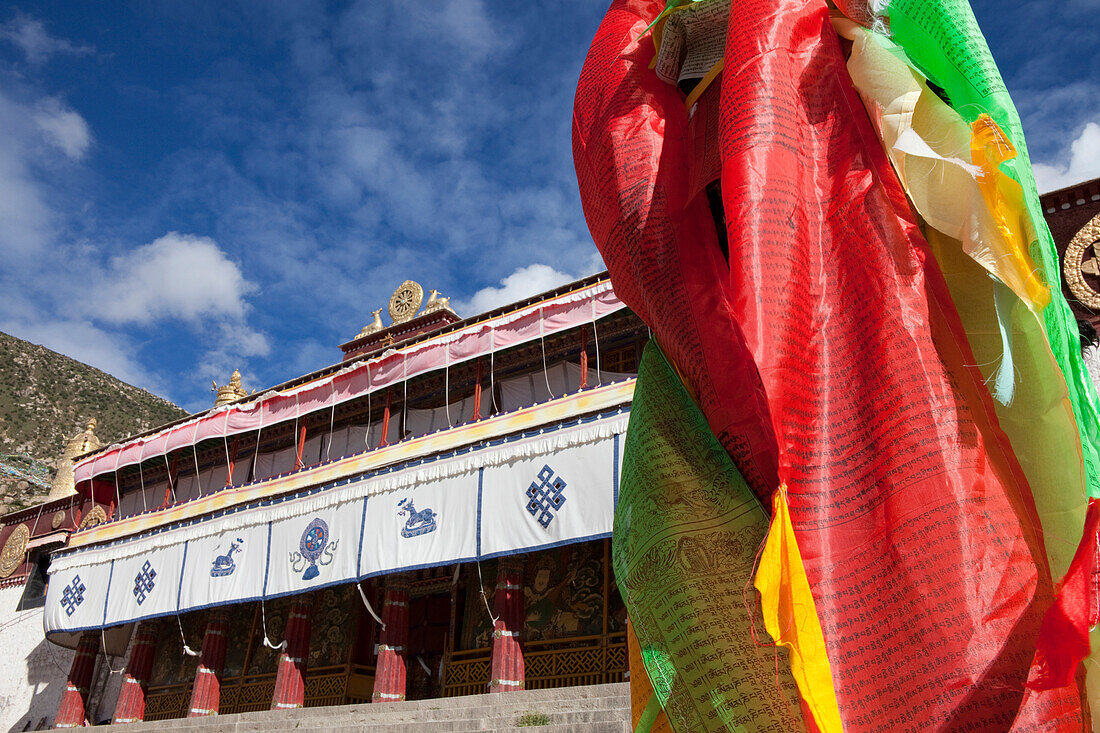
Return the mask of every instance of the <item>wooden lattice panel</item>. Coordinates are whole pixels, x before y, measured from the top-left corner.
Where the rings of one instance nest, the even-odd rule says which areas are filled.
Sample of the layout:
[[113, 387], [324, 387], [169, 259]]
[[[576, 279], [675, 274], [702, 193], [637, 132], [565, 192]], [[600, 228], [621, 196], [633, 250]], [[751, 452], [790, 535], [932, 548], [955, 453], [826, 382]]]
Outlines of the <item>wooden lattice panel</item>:
[[491, 662], [488, 656], [467, 659], [451, 660], [446, 669], [446, 679], [443, 689], [443, 697], [449, 697], [483, 693], [487, 691], [488, 684], [491, 671]]
[[305, 707], [313, 707], [337, 705], [344, 704], [348, 677], [346, 672], [341, 671], [339, 673], [306, 678], [304, 695], [305, 699]]
[[270, 709], [274, 693], [275, 680], [273, 675], [268, 678], [245, 682], [231, 687], [222, 687], [219, 709], [220, 714], [225, 714], [251, 712]]
[[176, 689], [159, 692], [151, 692], [146, 696], [144, 717], [145, 721], [156, 721], [181, 718], [186, 716], [186, 708], [190, 699], [190, 689]]
[[524, 654], [526, 687], [528, 689], [538, 689], [617, 682], [622, 680], [625, 667], [625, 644], [615, 643], [606, 647], [597, 645], [560, 649], [541, 650]]

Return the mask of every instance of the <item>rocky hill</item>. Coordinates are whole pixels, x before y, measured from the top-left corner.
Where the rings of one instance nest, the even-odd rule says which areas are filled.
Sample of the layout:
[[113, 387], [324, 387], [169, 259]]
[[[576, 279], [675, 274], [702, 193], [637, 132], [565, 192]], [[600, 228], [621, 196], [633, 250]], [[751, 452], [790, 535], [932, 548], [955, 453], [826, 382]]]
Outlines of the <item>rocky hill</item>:
[[[98, 419], [96, 434], [104, 445], [187, 415], [183, 409], [142, 389], [127, 384], [97, 369], [37, 345], [0, 332], [0, 461], [24, 469], [46, 471], [52, 477], [67, 438], [81, 432], [91, 417]], [[0, 515], [41, 501], [49, 491], [35, 486], [30, 482], [0, 472]]]

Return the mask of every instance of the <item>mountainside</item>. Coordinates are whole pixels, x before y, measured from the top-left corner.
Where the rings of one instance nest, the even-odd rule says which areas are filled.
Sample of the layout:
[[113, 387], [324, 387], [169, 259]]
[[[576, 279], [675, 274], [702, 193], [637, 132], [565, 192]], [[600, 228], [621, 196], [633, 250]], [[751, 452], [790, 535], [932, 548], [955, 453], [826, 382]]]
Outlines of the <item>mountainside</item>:
[[[144, 390], [125, 383], [97, 369], [47, 349], [0, 332], [0, 455], [0, 463], [43, 471], [20, 456], [25, 456], [47, 466], [52, 478], [67, 439], [83, 431], [89, 418], [97, 418], [96, 435], [104, 445], [177, 419], [188, 414], [182, 408]], [[0, 472], [0, 515], [42, 501], [48, 492], [22, 479]]]

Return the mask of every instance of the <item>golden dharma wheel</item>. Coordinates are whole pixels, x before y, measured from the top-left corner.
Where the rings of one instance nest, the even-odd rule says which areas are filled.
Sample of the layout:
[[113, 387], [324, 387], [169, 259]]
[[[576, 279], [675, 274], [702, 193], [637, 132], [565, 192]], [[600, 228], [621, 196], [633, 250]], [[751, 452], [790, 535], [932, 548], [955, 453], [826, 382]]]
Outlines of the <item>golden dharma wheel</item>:
[[[1076, 234], [1067, 247], [1064, 259], [1064, 273], [1066, 281], [1074, 296], [1084, 305], [1093, 309], [1100, 309], [1100, 294], [1087, 281], [1085, 276], [1089, 275], [1095, 278], [1100, 278], [1100, 214], [1091, 220]], [[1089, 253], [1094, 256], [1088, 258]]]
[[9, 536], [0, 553], [0, 578], [6, 578], [13, 574], [18, 567], [22, 564], [25, 556], [27, 544], [30, 536], [30, 532], [25, 524], [19, 524]]
[[77, 527], [77, 531], [85, 529], [106, 522], [106, 513], [101, 505], [95, 505], [83, 518]]
[[409, 320], [415, 316], [423, 301], [423, 289], [421, 285], [411, 280], [406, 280], [396, 290], [390, 300], [388, 310], [393, 323], [399, 323]]

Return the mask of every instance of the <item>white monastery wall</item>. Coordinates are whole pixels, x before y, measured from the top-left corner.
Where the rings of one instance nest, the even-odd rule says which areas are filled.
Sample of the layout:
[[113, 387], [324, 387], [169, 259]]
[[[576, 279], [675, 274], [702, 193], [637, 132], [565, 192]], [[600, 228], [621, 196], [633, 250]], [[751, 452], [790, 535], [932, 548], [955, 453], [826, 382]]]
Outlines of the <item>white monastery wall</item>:
[[0, 732], [9, 731], [13, 732], [51, 727], [59, 705], [67, 674], [72, 662], [73, 652], [46, 642], [43, 633], [43, 612], [41, 608], [19, 612], [15, 610], [23, 591], [22, 585], [0, 589], [0, 667]]
[[[52, 728], [74, 655], [73, 651], [46, 642], [43, 631], [43, 610], [39, 608], [20, 612], [15, 611], [24, 587], [18, 586], [0, 589], [0, 733], [15, 733]], [[121, 683], [121, 674], [110, 674], [101, 653], [98, 658], [89, 703], [89, 719], [94, 723], [111, 716]], [[125, 658], [112, 657], [109, 662], [114, 669], [121, 670]]]

